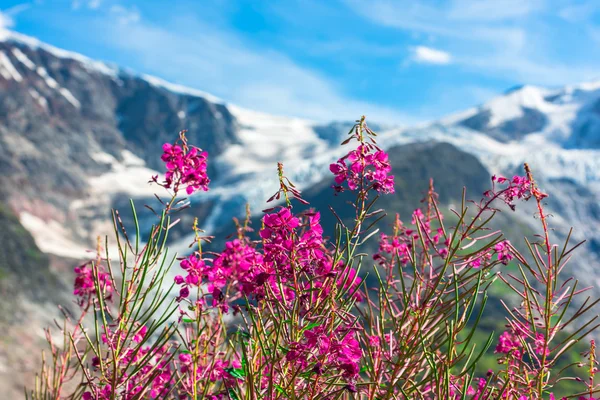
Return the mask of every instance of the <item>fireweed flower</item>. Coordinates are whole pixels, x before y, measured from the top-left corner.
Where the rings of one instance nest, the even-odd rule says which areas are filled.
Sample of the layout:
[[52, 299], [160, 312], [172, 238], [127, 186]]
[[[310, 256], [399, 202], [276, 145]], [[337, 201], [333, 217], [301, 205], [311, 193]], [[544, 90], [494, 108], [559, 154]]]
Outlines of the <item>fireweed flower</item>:
[[517, 336], [509, 331], [505, 331], [500, 335], [498, 343], [495, 350], [496, 353], [513, 354], [517, 358], [521, 357], [521, 350], [522, 345], [520, 341]]
[[504, 202], [514, 211], [515, 207], [514, 201], [518, 199], [527, 200], [532, 196], [532, 187], [531, 183], [527, 177], [519, 176], [516, 175], [510, 180], [504, 177], [493, 175], [492, 178], [492, 189], [484, 193], [484, 196], [490, 198], [497, 196]]
[[264, 270], [263, 266], [264, 264], [263, 256], [253, 247], [252, 247], [247, 239], [243, 238], [227, 242], [223, 251], [213, 262], [213, 266], [207, 274], [207, 280], [209, 283], [208, 290], [212, 291], [214, 287], [222, 290], [225, 286], [226, 282], [233, 282], [236, 286], [238, 291], [246, 295], [252, 294], [257, 284], [257, 278]]
[[494, 249], [497, 255], [498, 261], [502, 262], [502, 264], [506, 265], [514, 258], [512, 254], [510, 252], [510, 242], [505, 240], [496, 244], [494, 247]]
[[304, 331], [304, 337], [302, 341], [290, 344], [291, 350], [286, 355], [286, 359], [294, 364], [301, 369], [305, 369], [313, 362], [317, 363], [319, 371], [339, 372], [347, 379], [351, 381], [358, 377], [360, 369], [360, 363], [363, 353], [355, 333], [346, 327], [339, 327], [332, 333], [328, 333], [323, 326]]
[[[97, 296], [94, 278], [94, 272], [90, 266], [91, 263], [87, 263], [74, 268], [75, 275], [74, 288], [74, 295], [78, 297], [78, 303], [81, 305], [85, 304], [86, 299], [90, 298], [90, 296]], [[112, 282], [109, 273], [104, 271], [103, 266], [97, 266], [98, 270], [98, 281], [100, 290], [105, 294], [107, 300], [111, 299], [113, 291]]]
[[372, 184], [375, 191], [383, 193], [394, 193], [394, 176], [389, 174], [392, 170], [388, 160], [388, 154], [381, 150], [375, 150], [374, 146], [364, 144], [360, 144], [356, 150], [352, 150], [345, 156], [339, 159], [337, 162], [330, 165], [330, 170], [335, 176], [335, 183], [334, 187], [336, 191], [343, 191], [342, 183], [346, 182], [349, 190], [355, 190], [361, 186], [363, 179], [368, 184]]
[[[163, 146], [163, 152], [161, 159], [165, 164], [166, 169], [165, 180], [161, 185], [168, 189], [172, 188], [176, 193], [180, 186], [185, 186], [187, 194], [190, 195], [199, 190], [208, 191], [208, 187], [210, 180], [207, 174], [207, 160], [208, 154], [195, 147], [189, 148], [186, 141], [185, 132], [181, 132], [180, 137], [181, 145], [166, 143]], [[156, 176], [152, 179], [157, 182], [158, 177]]]
[[544, 352], [544, 347], [545, 349], [545, 355], [549, 355], [550, 351], [548, 347], [546, 346], [545, 345], [545, 337], [541, 332], [540, 334], [539, 332], [535, 334], [534, 346], [534, 350], [538, 355], [542, 355]]
[[[437, 342], [421, 339], [426, 330], [428, 338], [460, 337], [460, 324], [447, 324], [439, 317], [453, 318], [446, 311], [453, 308], [452, 283], [465, 294], [455, 306], [468, 308], [471, 277], [478, 276], [484, 289], [491, 266], [508, 263], [518, 253], [507, 240], [483, 246], [484, 250], [472, 245], [495, 235], [473, 236], [474, 230], [466, 213], [454, 230], [443, 226], [431, 183], [425, 207], [413, 211], [405, 227], [397, 216], [392, 235], [381, 234], [378, 251], [373, 258], [387, 269], [386, 293], [379, 292], [385, 302], [370, 297], [369, 306], [359, 309], [367, 318], [357, 318], [353, 312], [354, 302], [341, 298], [346, 292], [361, 300], [358, 288], [363, 283], [353, 257], [323, 236], [320, 214], [314, 211], [294, 214], [288, 194], [300, 198], [286, 182], [275, 196], [285, 194], [286, 205], [264, 212], [258, 242], [252, 242], [238, 226], [238, 238], [226, 242], [221, 254], [197, 251], [181, 260], [181, 272], [174, 279], [182, 303], [169, 315], [177, 317], [181, 335], [157, 339], [162, 331], [152, 318], [136, 318], [135, 300], [121, 308], [95, 308], [107, 321], [99, 326], [93, 349], [80, 365], [86, 376], [83, 399], [154, 399], [193, 398], [222, 399], [249, 395], [252, 383], [255, 396], [267, 399], [282, 397], [281, 387], [300, 398], [353, 396], [357, 391], [371, 398], [402, 398], [401, 390], [410, 389], [406, 398], [441, 399], [552, 398], [550, 378], [542, 368], [539, 390], [531, 384], [537, 364], [548, 365], [549, 347], [543, 329], [550, 338], [556, 335], [536, 317], [535, 327], [521, 320], [509, 320], [509, 329], [501, 334], [495, 349], [499, 363], [507, 367], [471, 382], [471, 376], [455, 376], [445, 367], [448, 360]], [[372, 190], [382, 193], [393, 193], [394, 182], [387, 154], [365, 139], [362, 120], [355, 136], [360, 145], [332, 165], [337, 190]], [[205, 152], [188, 146], [183, 134], [178, 142], [162, 147], [167, 171], [164, 186], [176, 193], [185, 187], [188, 194], [208, 189]], [[530, 174], [526, 177], [492, 177], [493, 189], [487, 192], [473, 221], [481, 221], [480, 214], [489, 210], [497, 199], [514, 208], [514, 200], [545, 196], [537, 190]], [[118, 289], [113, 292], [111, 276], [100, 266], [84, 265], [77, 267], [74, 292], [82, 304], [89, 304], [98, 287], [107, 298], [120, 296]], [[241, 314], [240, 331], [235, 336], [223, 318], [230, 306]], [[421, 349], [431, 354], [443, 380], [434, 379]], [[125, 274], [127, 287], [142, 288], [142, 296], [148, 295], [133, 274]], [[414, 387], [414, 376], [429, 376], [428, 381]], [[406, 283], [414, 284], [415, 290], [398, 289]], [[371, 300], [378, 310], [370, 315]], [[446, 266], [455, 273], [444, 277]], [[470, 272], [466, 267], [484, 270]]]
[[186, 298], [190, 295], [189, 287], [198, 287], [202, 282], [202, 278], [206, 273], [209, 268], [204, 259], [201, 258], [199, 254], [195, 252], [180, 262], [180, 267], [188, 274], [184, 277], [179, 275], [174, 278], [175, 283], [182, 285], [180, 292], [179, 298]]

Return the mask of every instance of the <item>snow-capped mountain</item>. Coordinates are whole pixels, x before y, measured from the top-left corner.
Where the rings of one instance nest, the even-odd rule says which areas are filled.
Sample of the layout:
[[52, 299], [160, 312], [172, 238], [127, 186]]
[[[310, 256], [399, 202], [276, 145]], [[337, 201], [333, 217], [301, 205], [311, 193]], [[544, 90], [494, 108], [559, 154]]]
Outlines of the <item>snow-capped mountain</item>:
[[[547, 200], [551, 216], [550, 223], [557, 238], [565, 238], [570, 228], [575, 227], [573, 241], [587, 240], [586, 249], [579, 252], [576, 261], [576, 274], [597, 286], [600, 282], [598, 271], [600, 266], [600, 209], [598, 201], [600, 195], [600, 82], [590, 82], [556, 89], [528, 86], [516, 88], [482, 105], [423, 126], [390, 130], [380, 135], [381, 143], [388, 147], [397, 144], [432, 141], [448, 142], [468, 153], [475, 155], [491, 173], [506, 175], [523, 174], [523, 163], [528, 162], [542, 188], [552, 195]], [[537, 221], [531, 217], [535, 210], [525, 207], [520, 210], [520, 220], [537, 230]]]
[[[0, 31], [0, 180], [10, 207], [34, 236], [38, 245], [43, 251], [69, 257], [86, 257], [85, 249], [93, 247], [95, 235], [110, 232], [106, 217], [115, 196], [151, 197], [157, 189], [146, 182], [161, 169], [160, 156], [162, 142], [175, 140], [178, 130], [187, 129], [190, 142], [200, 146], [210, 153], [210, 174], [213, 180], [214, 196], [230, 197], [241, 191], [262, 193], [276, 187], [275, 164], [284, 160], [288, 166], [304, 164], [304, 160], [324, 156], [329, 153], [332, 129], [327, 130], [328, 137], [321, 138], [316, 130], [317, 124], [303, 119], [271, 116], [236, 107], [203, 92], [168, 83], [155, 77], [140, 75], [44, 44], [32, 38], [9, 31]], [[274, 179], [255, 179], [271, 175]]]
[[[206, 216], [205, 227], [209, 229], [242, 208], [247, 201], [258, 211], [277, 186], [274, 165], [282, 160], [290, 177], [303, 187], [319, 181], [327, 174], [327, 165], [343, 152], [337, 145], [351, 123], [335, 123], [324, 125], [298, 118], [274, 116], [240, 108], [201, 91], [169, 83], [155, 77], [141, 75], [44, 44], [32, 38], [9, 31], [1, 31], [0, 38], [0, 164], [2, 188], [19, 187], [18, 191], [4, 189], [6, 201], [43, 251], [78, 258], [86, 256], [85, 250], [93, 246], [96, 235], [110, 232], [107, 215], [116, 198], [129, 197], [149, 199], [157, 189], [146, 182], [161, 169], [159, 157], [161, 144], [174, 138], [179, 129], [188, 129], [189, 140], [209, 151], [212, 181], [211, 192], [191, 201], [215, 204]], [[511, 174], [527, 160], [539, 176], [551, 182], [569, 182], [594, 197], [600, 187], [600, 157], [597, 149], [600, 143], [600, 83], [587, 83], [555, 89], [526, 86], [513, 89], [483, 105], [420, 127], [387, 129], [379, 137], [383, 147], [429, 140], [447, 142], [478, 157], [491, 172]], [[561, 209], [574, 210], [566, 203]], [[586, 234], [595, 231], [587, 225]]]

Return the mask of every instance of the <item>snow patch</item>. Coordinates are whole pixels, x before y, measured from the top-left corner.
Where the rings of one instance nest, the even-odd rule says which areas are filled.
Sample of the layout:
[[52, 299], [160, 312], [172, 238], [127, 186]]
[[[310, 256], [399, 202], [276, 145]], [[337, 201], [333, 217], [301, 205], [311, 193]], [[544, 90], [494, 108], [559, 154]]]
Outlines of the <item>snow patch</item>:
[[46, 83], [49, 87], [55, 89], [59, 86], [57, 81], [55, 80], [50, 76], [45, 68], [40, 66], [36, 70], [36, 71], [40, 77], [42, 77]]
[[15, 58], [29, 69], [33, 71], [34, 71], [36, 67], [34, 62], [29, 59], [19, 48], [13, 46], [12, 51], [12, 52], [15, 57]]
[[96, 177], [92, 177], [88, 180], [93, 193], [92, 196], [102, 196], [120, 194], [124, 194], [134, 197], [140, 197], [153, 196], [157, 189], [157, 186], [149, 183], [152, 176], [159, 175], [158, 172], [139, 164], [128, 165], [124, 163], [114, 162], [111, 171]]
[[48, 109], [48, 103], [45, 97], [44, 97], [38, 92], [35, 89], [31, 88], [28, 91], [30, 94], [43, 108]]
[[215, 96], [199, 90], [191, 88], [181, 85], [168, 82], [160, 78], [145, 74], [140, 75], [140, 77], [145, 80], [153, 86], [165, 89], [174, 93], [184, 94], [204, 98], [209, 101], [215, 103], [224, 104], [224, 101]]
[[81, 104], [69, 90], [63, 87], [59, 89], [59, 93], [76, 108], [81, 108]]
[[8, 80], [12, 79], [20, 83], [23, 79], [21, 75], [11, 62], [9, 58], [4, 51], [0, 51], [0, 73], [4, 78]]
[[113, 165], [117, 163], [117, 161], [114, 156], [111, 155], [105, 152], [97, 152], [95, 153], [91, 153], [90, 156], [93, 160], [99, 163]]
[[291, 166], [304, 162], [308, 158], [316, 157], [321, 154], [328, 152], [329, 148], [328, 144], [319, 137], [313, 130], [311, 121], [297, 118], [280, 117], [247, 110], [230, 105], [228, 107], [242, 127], [236, 136], [242, 143], [229, 146], [218, 159], [226, 164], [231, 168], [227, 171], [232, 175], [247, 173], [258, 173], [275, 170], [277, 161], [281, 161]]
[[145, 166], [145, 161], [130, 151], [128, 150], [123, 150], [122, 153], [123, 161], [124, 165], [129, 166], [136, 166], [141, 167]]
[[504, 122], [523, 116], [523, 108], [532, 108], [543, 112], [548, 111], [552, 111], [553, 105], [546, 102], [545, 98], [548, 94], [548, 90], [542, 88], [531, 86], [525, 86], [517, 90], [496, 98], [485, 104], [484, 109], [491, 111], [491, 118], [489, 123], [490, 127], [495, 127], [500, 125]]
[[109, 66], [105, 63], [93, 60], [78, 53], [67, 51], [44, 43], [35, 38], [12, 31], [5, 29], [0, 29], [0, 41], [17, 43], [28, 47], [34, 50], [41, 49], [59, 58], [70, 59], [78, 62], [87, 69], [101, 73], [116, 78], [119, 72], [118, 68]]
[[42, 252], [53, 254], [64, 257], [79, 259], [89, 258], [93, 251], [87, 250], [85, 245], [74, 240], [64, 225], [54, 220], [50, 220], [46, 221], [34, 215], [27, 212], [22, 212], [19, 217], [20, 221], [24, 228], [31, 232], [38, 247]]

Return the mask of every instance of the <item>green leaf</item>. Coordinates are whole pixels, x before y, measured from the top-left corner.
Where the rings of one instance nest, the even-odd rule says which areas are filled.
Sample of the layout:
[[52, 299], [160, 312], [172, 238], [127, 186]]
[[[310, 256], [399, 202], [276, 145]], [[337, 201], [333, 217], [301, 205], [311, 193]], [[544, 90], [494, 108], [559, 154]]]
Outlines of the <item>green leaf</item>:
[[231, 388], [228, 390], [229, 396], [232, 399], [239, 400], [240, 398], [237, 393], [236, 393], [234, 389]]
[[239, 379], [243, 379], [245, 377], [245, 373], [243, 369], [239, 368], [226, 368], [225, 371], [235, 378]]
[[274, 385], [278, 392], [281, 394], [286, 395], [284, 396], [289, 397], [285, 390], [286, 389], [283, 389], [280, 385], [276, 384]]
[[302, 329], [302, 331], [305, 331], [310, 330], [321, 325], [321, 322], [314, 322], [307, 325], [307, 326]]
[[244, 338], [245, 339], [250, 339], [251, 337], [250, 333], [244, 330], [238, 330], [238, 334]]

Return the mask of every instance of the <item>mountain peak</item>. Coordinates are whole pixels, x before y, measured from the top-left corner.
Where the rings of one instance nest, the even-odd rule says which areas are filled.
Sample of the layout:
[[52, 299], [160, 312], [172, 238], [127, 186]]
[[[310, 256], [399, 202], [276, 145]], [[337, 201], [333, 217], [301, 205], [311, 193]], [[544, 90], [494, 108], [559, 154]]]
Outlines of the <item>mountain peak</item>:
[[[131, 70], [119, 67], [117, 65], [95, 60], [76, 52], [65, 50], [51, 45], [41, 41], [36, 38], [10, 30], [0, 28], [0, 42], [15, 44], [17, 47], [26, 47], [34, 51], [42, 50], [57, 58], [76, 61], [89, 70], [103, 74], [115, 79], [125, 75], [133, 77], [137, 77], [146, 81], [153, 86], [178, 94], [182, 94], [197, 97], [201, 97], [211, 102], [216, 103], [225, 104], [225, 101], [215, 96], [203, 91], [182, 85], [169, 82], [158, 77], [146, 74], [141, 74]], [[32, 68], [36, 66], [23, 53], [18, 50], [14, 52], [17, 59]]]
[[25, 46], [33, 50], [41, 49], [49, 53], [58, 58], [75, 60], [87, 67], [103, 74], [113, 76], [117, 76], [119, 73], [119, 68], [114, 65], [110, 65], [106, 63], [89, 58], [79, 53], [69, 51], [50, 45], [30, 36], [6, 29], [0, 29], [0, 42], [6, 42], [15, 43], [22, 46]]

